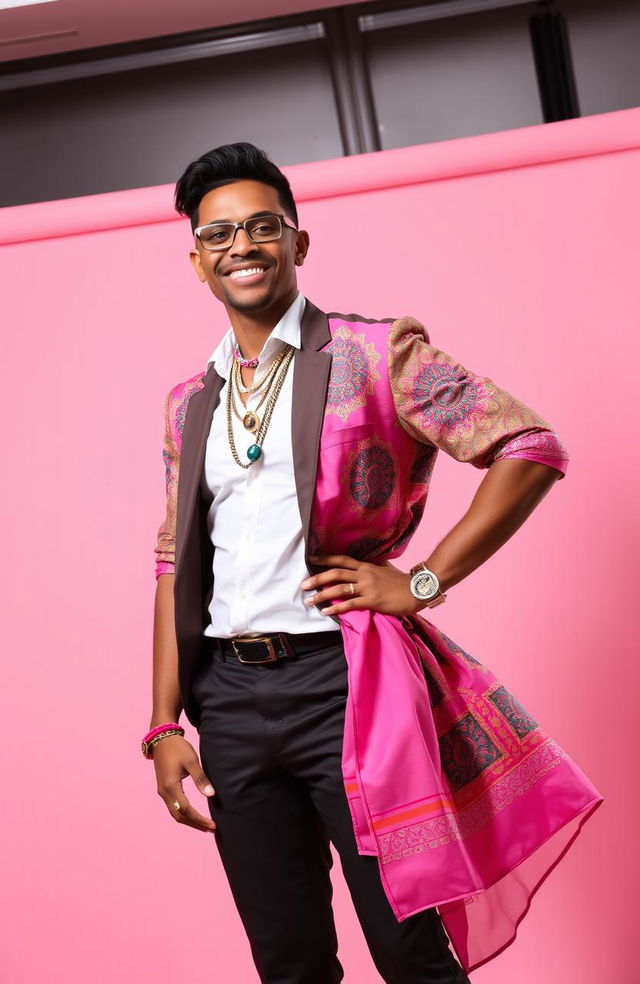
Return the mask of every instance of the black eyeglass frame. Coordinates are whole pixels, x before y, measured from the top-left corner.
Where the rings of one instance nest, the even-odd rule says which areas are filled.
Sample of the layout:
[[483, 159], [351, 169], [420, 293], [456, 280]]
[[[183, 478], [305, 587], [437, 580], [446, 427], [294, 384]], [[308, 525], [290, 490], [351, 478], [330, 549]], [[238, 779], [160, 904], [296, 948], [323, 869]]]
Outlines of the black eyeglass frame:
[[[206, 251], [225, 251], [231, 248], [234, 244], [237, 232], [239, 228], [243, 228], [250, 241], [257, 244], [276, 241], [281, 238], [284, 228], [289, 228], [296, 232], [300, 230], [285, 221], [285, 215], [281, 213], [267, 213], [262, 215], [251, 216], [243, 221], [234, 223], [230, 222], [213, 222], [197, 227], [194, 231], [194, 236]], [[224, 246], [206, 246], [202, 240], [201, 234], [204, 229], [218, 226], [233, 227], [233, 235], [230, 243]], [[254, 240], [247, 226], [248, 223], [255, 222], [270, 218], [278, 218], [280, 226], [278, 234], [268, 239], [264, 239]]]

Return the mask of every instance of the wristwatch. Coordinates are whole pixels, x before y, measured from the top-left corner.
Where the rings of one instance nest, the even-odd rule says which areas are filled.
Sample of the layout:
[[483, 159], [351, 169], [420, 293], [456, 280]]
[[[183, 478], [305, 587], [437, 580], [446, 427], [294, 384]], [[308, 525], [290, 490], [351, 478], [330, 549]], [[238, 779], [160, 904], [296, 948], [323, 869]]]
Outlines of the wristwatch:
[[423, 563], [414, 566], [409, 572], [410, 578], [410, 589], [412, 594], [419, 600], [426, 602], [425, 607], [432, 608], [445, 601], [447, 595], [441, 591], [438, 576]]

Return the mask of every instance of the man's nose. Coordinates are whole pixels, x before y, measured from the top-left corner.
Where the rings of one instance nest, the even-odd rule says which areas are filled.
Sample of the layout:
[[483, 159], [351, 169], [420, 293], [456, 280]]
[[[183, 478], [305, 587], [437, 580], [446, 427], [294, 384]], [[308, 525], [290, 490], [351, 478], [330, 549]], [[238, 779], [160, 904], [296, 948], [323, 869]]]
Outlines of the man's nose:
[[250, 238], [244, 227], [238, 227], [230, 251], [231, 255], [245, 255], [253, 251], [256, 245]]

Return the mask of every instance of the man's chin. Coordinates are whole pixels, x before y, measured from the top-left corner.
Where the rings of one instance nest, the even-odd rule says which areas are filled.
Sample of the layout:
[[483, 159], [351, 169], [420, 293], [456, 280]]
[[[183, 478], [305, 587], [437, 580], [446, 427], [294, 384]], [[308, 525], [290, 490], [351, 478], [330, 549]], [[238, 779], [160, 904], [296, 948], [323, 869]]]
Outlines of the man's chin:
[[273, 304], [275, 299], [270, 292], [246, 290], [246, 292], [235, 294], [227, 292], [226, 302], [228, 306], [237, 311], [242, 312], [253, 312], [268, 311]]

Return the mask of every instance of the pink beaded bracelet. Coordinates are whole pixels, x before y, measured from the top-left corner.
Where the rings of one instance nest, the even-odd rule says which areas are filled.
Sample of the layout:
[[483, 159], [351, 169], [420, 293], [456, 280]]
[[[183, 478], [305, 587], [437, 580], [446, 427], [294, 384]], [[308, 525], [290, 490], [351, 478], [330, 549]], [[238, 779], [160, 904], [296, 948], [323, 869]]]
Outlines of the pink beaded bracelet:
[[169, 723], [162, 724], [150, 730], [144, 737], [143, 741], [148, 741], [156, 735], [163, 731], [168, 729], [179, 728], [181, 727], [178, 722], [167, 722]]
[[152, 758], [152, 753], [150, 747], [150, 743], [154, 737], [167, 731], [174, 730], [178, 731], [182, 735], [184, 735], [184, 728], [176, 722], [169, 722], [164, 724], [157, 726], [149, 731], [142, 740], [141, 745], [143, 754], [147, 759]]

